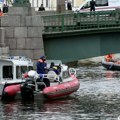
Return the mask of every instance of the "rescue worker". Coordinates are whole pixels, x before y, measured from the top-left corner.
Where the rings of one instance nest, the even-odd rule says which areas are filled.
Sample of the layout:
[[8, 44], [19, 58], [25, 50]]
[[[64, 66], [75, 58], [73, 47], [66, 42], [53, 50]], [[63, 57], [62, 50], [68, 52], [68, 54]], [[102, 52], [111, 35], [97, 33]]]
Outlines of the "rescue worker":
[[45, 8], [42, 3], [38, 10], [39, 11], [45, 11]]
[[54, 71], [57, 75], [59, 75], [61, 71], [60, 66], [55, 65], [54, 62], [51, 62], [50, 68], [49, 69], [50, 71]]
[[[41, 56], [39, 60], [38, 60], [36, 65], [37, 69], [37, 72], [40, 76], [41, 77], [37, 79], [36, 82], [44, 82], [47, 87], [50, 86], [50, 82], [48, 78], [43, 78], [42, 74], [46, 74], [47, 73], [46, 70], [47, 65], [46, 60], [46, 56]], [[45, 87], [45, 86], [38, 85], [39, 89], [43, 90]]]
[[113, 54], [109, 54], [105, 56], [105, 60], [108, 62], [114, 62], [114, 58]]
[[95, 6], [96, 4], [94, 0], [91, 0], [90, 3], [90, 11], [95, 11]]
[[0, 16], [4, 16], [4, 14], [0, 8]]
[[36, 65], [37, 69], [37, 73], [40, 74], [45, 74], [46, 73], [45, 69], [47, 65], [46, 61], [46, 57], [45, 56], [41, 56], [39, 60], [38, 60]]

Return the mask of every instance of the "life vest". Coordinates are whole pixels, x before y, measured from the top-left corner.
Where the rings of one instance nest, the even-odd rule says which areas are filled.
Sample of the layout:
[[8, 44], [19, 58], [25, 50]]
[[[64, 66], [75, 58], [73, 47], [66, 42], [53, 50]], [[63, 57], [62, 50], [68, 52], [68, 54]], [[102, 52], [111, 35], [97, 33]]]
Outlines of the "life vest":
[[109, 62], [113, 59], [113, 55], [111, 54], [107, 55], [106, 54], [105, 59], [108, 63]]
[[4, 16], [4, 13], [2, 12], [0, 12], [0, 16]]

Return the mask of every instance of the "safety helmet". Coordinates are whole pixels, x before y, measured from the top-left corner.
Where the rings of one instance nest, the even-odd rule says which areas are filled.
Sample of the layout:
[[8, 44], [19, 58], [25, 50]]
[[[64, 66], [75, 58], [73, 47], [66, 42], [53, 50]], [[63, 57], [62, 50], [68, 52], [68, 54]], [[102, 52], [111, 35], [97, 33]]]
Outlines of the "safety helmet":
[[40, 59], [46, 59], [46, 56], [42, 55], [44, 56], [40, 56]]

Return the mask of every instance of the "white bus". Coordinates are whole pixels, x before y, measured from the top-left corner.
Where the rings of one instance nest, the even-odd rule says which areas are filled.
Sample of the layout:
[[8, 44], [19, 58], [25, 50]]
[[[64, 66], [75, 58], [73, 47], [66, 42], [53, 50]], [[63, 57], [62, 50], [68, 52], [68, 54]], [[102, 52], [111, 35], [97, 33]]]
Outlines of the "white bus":
[[[95, 11], [101, 11], [114, 10], [117, 8], [120, 8], [120, 0], [95, 0], [96, 6], [95, 7]], [[90, 10], [90, 1], [92, 0], [85, 0], [80, 6], [79, 8], [75, 9], [74, 8], [74, 12], [89, 12]]]

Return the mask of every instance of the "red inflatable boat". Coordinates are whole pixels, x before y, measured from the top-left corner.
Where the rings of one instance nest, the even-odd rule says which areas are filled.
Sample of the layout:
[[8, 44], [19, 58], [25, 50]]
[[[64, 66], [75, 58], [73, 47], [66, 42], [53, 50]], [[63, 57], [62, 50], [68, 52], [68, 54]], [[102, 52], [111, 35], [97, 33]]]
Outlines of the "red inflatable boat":
[[[16, 84], [15, 83], [13, 84], [8, 85], [8, 84], [3, 87], [2, 98], [6, 99], [7, 100], [12, 99], [10, 98], [15, 98], [17, 94], [19, 94], [23, 100], [31, 100], [35, 98], [36, 96], [41, 98], [42, 96], [48, 99], [54, 99], [67, 96], [78, 90], [80, 86], [80, 81], [74, 76], [76, 75], [70, 75], [68, 71], [64, 71], [62, 76], [61, 77], [62, 81], [61, 81], [57, 79], [59, 81], [55, 81], [55, 79], [57, 77], [53, 77], [54, 76], [56, 76], [56, 74], [50, 74], [45, 74], [45, 77], [42, 82], [40, 80], [38, 83], [37, 79], [31, 77], [26, 78], [26, 81], [22, 83]], [[50, 83], [50, 84], [48, 87], [46, 81], [49, 81], [51, 82]], [[53, 81], [50, 81], [51, 80], [50, 77], [52, 75]], [[31, 73], [34, 73], [34, 71], [31, 71]], [[49, 78], [49, 79], [47, 78], [48, 76]]]
[[9, 85], [4, 88], [3, 91], [1, 98], [3, 100], [5, 100], [14, 99], [17, 93], [20, 92], [21, 88], [21, 85], [19, 84], [12, 84], [14, 85]]
[[16, 85], [12, 85], [5, 87], [4, 92], [10, 96], [15, 96], [17, 93], [18, 92], [20, 91], [20, 84]]
[[43, 90], [43, 94], [49, 98], [57, 98], [66, 96], [78, 90], [80, 85], [80, 84], [79, 80], [75, 77], [74, 76], [72, 81], [65, 82], [54, 86], [47, 87]]

